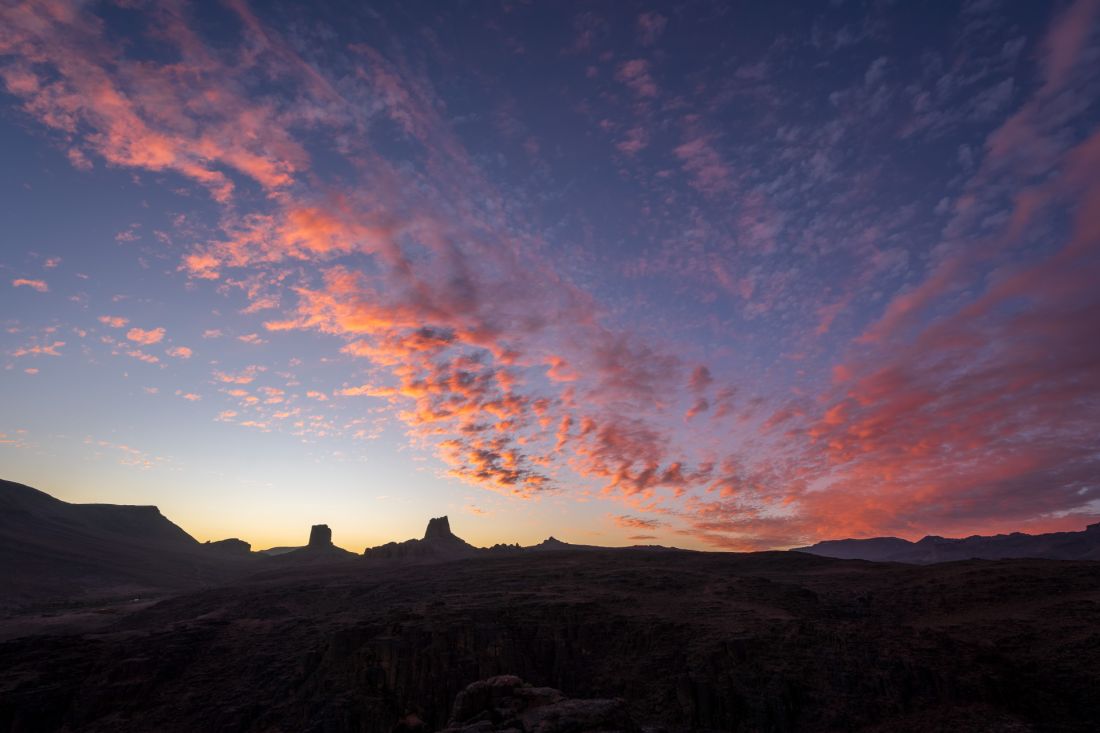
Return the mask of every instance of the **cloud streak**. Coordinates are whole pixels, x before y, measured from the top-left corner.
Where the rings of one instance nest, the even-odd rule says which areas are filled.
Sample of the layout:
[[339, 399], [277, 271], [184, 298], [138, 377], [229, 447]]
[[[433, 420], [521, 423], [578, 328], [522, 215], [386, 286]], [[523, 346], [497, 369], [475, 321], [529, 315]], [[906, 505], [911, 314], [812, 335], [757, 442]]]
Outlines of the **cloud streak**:
[[[1096, 3], [1080, 0], [1055, 17], [1038, 47], [1041, 81], [1027, 88], [990, 60], [971, 63], [984, 74], [980, 106], [957, 100], [967, 82], [927, 53], [912, 71], [882, 56], [815, 100], [781, 89], [770, 56], [718, 75], [707, 63], [687, 74], [662, 53], [680, 27], [654, 11], [628, 19], [628, 46], [611, 53], [597, 18], [584, 15], [567, 47], [595, 92], [568, 111], [603, 135], [608, 178], [588, 189], [586, 168], [539, 152], [567, 148], [533, 120], [520, 153], [535, 179], [568, 181], [532, 192], [506, 151], [491, 156], [432, 69], [446, 50], [382, 37], [338, 44], [324, 57], [241, 2], [229, 4], [227, 38], [206, 39], [201, 7], [171, 3], [143, 9], [134, 34], [162, 50], [149, 59], [130, 51], [92, 7], [56, 2], [14, 6], [0, 29], [0, 79], [28, 116], [50, 130], [77, 169], [106, 165], [166, 177], [204, 192], [215, 219], [191, 230], [176, 273], [192, 292], [225, 299], [246, 325], [204, 330], [202, 356], [242, 349], [259, 361], [293, 339], [312, 336], [346, 372], [325, 387], [267, 384], [283, 366], [212, 362], [205, 377], [218, 392], [175, 391], [190, 403], [223, 398], [234, 408], [210, 413], [250, 428], [307, 430], [305, 408], [387, 414], [446, 476], [524, 500], [553, 492], [615, 501], [614, 524], [633, 531], [666, 528], [727, 549], [784, 546], [829, 536], [1058, 526], [1095, 509], [1097, 460], [1090, 436], [1100, 412], [1100, 356], [1090, 336], [1097, 320], [1100, 133], [1071, 98], [1096, 87], [1087, 63], [1095, 44]], [[989, 125], [983, 148], [956, 146], [959, 166], [938, 201], [923, 202], [875, 145], [945, 136], [963, 122]], [[103, 315], [102, 327], [127, 330], [125, 354], [165, 369], [190, 367], [193, 353], [172, 322], [166, 362], [140, 348], [165, 343], [168, 329], [131, 326], [135, 316]], [[863, 41], [837, 32], [796, 50], [815, 55]], [[64, 342], [49, 339], [8, 353], [58, 356]], [[619, 208], [592, 204], [614, 185], [624, 190]], [[804, 111], [820, 101], [821, 124], [806, 125]], [[46, 282], [20, 278], [11, 285], [48, 292]], [[744, 107], [762, 110], [753, 122], [737, 116]], [[612, 283], [592, 275], [606, 271], [626, 276]], [[479, 93], [507, 95], [505, 81]], [[357, 436], [374, 429], [349, 422]]]

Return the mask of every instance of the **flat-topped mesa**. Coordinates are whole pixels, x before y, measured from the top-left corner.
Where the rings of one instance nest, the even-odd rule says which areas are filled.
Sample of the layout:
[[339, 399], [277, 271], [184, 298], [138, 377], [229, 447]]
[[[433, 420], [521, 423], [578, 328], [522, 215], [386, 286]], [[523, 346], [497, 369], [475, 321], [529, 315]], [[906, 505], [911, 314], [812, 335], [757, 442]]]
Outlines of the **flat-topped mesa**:
[[320, 524], [311, 526], [310, 536], [308, 546], [312, 548], [326, 548], [332, 546], [332, 530], [325, 524]]
[[455, 538], [449, 526], [449, 521], [447, 516], [430, 519], [423, 539], [426, 541], [442, 539], [449, 540]]

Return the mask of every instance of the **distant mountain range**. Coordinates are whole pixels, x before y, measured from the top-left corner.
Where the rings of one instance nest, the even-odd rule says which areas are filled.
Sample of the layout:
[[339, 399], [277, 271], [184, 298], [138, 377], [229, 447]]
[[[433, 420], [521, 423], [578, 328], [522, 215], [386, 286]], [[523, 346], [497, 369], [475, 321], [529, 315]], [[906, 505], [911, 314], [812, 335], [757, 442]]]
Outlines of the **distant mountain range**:
[[831, 540], [793, 550], [831, 558], [926, 564], [973, 559], [993, 560], [1023, 558], [1038, 558], [1068, 560], [1100, 560], [1100, 523], [1093, 523], [1083, 531], [1050, 533], [1035, 535], [1016, 533], [987, 536], [976, 535], [959, 539], [929, 536], [915, 542], [895, 537]]
[[360, 555], [335, 546], [327, 524], [312, 527], [308, 544], [300, 547], [276, 547], [254, 553], [247, 542], [235, 538], [201, 543], [161, 514], [155, 506], [67, 503], [26, 485], [0, 479], [0, 609], [53, 603], [92, 602], [107, 598], [138, 597], [214, 585], [250, 574], [337, 562], [391, 561], [409, 563], [432, 563], [492, 554], [607, 549], [565, 543], [552, 538], [530, 548], [510, 544], [478, 549], [452, 533], [447, 516], [431, 519], [423, 538], [368, 548]]
[[[162, 515], [156, 507], [68, 503], [24, 485], [0, 479], [0, 607], [170, 592], [212, 585], [255, 573], [338, 562], [431, 563], [494, 555], [521, 555], [526, 553], [607, 551], [613, 548], [565, 543], [552, 537], [533, 547], [503, 544], [479, 549], [452, 533], [447, 516], [430, 519], [424, 537], [368, 548], [360, 555], [335, 546], [327, 525], [313, 526], [308, 545], [253, 552], [248, 543], [238, 539], [201, 543]], [[925, 564], [968, 559], [1038, 558], [1073, 560], [1100, 560], [1100, 526], [1099, 522], [1082, 531], [1038, 535], [1014, 534], [956, 539], [929, 536], [916, 543], [894, 537], [824, 541], [795, 551], [833, 558]], [[619, 548], [619, 551], [672, 549], [655, 546]]]

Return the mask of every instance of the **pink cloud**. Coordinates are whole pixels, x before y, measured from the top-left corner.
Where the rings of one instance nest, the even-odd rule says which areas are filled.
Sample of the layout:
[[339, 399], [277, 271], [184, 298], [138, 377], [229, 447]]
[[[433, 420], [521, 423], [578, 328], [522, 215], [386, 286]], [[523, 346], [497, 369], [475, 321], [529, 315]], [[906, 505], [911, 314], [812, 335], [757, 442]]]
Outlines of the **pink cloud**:
[[649, 46], [655, 44], [664, 31], [667, 25], [667, 18], [659, 13], [653, 11], [640, 14], [637, 18], [636, 23], [639, 43], [645, 46]]
[[216, 372], [214, 376], [216, 380], [225, 384], [235, 384], [244, 385], [252, 383], [258, 374], [267, 368], [259, 365], [250, 365], [240, 372], [235, 374], [223, 372]]
[[182, 359], [190, 359], [194, 352], [188, 347], [179, 346], [170, 348], [165, 352], [170, 356]]
[[15, 357], [44, 355], [49, 356], [61, 356], [60, 349], [65, 346], [65, 341], [55, 341], [49, 344], [39, 344], [17, 349], [12, 353]]
[[[616, 521], [626, 527], [654, 527], [670, 505], [706, 541], [721, 547], [759, 547], [830, 535], [1006, 524], [1038, 515], [1054, 527], [1056, 511], [1081, 508], [1096, 470], [1093, 448], [1078, 440], [1094, 422], [1096, 302], [1087, 285], [1096, 282], [1097, 156], [1090, 142], [1049, 163], [1035, 194], [1016, 195], [1019, 233], [1047, 206], [1071, 212], [1075, 234], [1057, 255], [1002, 270], [996, 282], [978, 278], [1004, 241], [933, 261], [930, 275], [893, 298], [821, 390], [772, 401], [738, 394], [681, 351], [610, 327], [597, 299], [571, 284], [514, 221], [504, 195], [478, 167], [439, 111], [447, 108], [425, 77], [373, 49], [360, 46], [339, 93], [238, 3], [250, 53], [231, 60], [203, 44], [173, 11], [156, 11], [165, 44], [187, 62], [132, 61], [83, 10], [63, 19], [31, 5], [14, 10], [4, 36], [4, 86], [71, 147], [114, 165], [186, 177], [225, 204], [220, 232], [185, 255], [180, 265], [193, 287], [244, 294], [247, 312], [275, 309], [264, 325], [275, 340], [282, 331], [303, 330], [330, 341], [335, 359], [361, 359], [363, 375], [334, 395], [375, 397], [363, 410], [389, 410], [419, 444], [432, 446], [450, 476], [520, 498], [580, 483], [631, 508]], [[653, 273], [671, 261], [704, 275], [717, 292], [742, 299], [750, 316], [782, 305], [798, 276], [773, 266], [736, 270], [748, 258], [774, 254], [785, 219], [763, 196], [742, 191], [718, 141], [698, 117], [686, 115], [684, 137], [672, 152], [690, 184], [706, 197], [731, 202], [721, 227], [696, 216], [668, 259], [638, 270]], [[239, 424], [267, 430], [299, 418], [280, 388], [226, 388], [254, 383], [262, 367], [213, 374], [246, 417]], [[424, 172], [386, 159], [366, 143], [365, 99], [376, 105], [424, 157]], [[351, 164], [348, 184], [326, 188], [297, 137], [304, 129], [339, 139]], [[1031, 111], [989, 139], [990, 157], [1002, 162], [1024, 148], [1046, 154], [1039, 115]], [[1051, 34], [1066, 50], [1049, 51], [1047, 83], [1066, 84], [1084, 43], [1074, 29], [1059, 24]], [[660, 92], [647, 59], [618, 63], [615, 76], [648, 108]], [[808, 331], [829, 334], [846, 303], [838, 299], [811, 310]], [[276, 78], [292, 93], [268, 96], [240, 95], [256, 72]], [[648, 127], [636, 126], [619, 143], [620, 152], [636, 156], [649, 142]], [[664, 18], [649, 12], [637, 21], [642, 43], [654, 43], [664, 28]], [[141, 344], [159, 343], [165, 331], [133, 328], [126, 337]], [[259, 210], [235, 192], [243, 181], [267, 197]], [[950, 228], [987, 213], [961, 204]], [[590, 48], [598, 24], [589, 18], [582, 40]], [[798, 242], [806, 258], [829, 243]], [[57, 353], [58, 342], [21, 353]], [[126, 320], [103, 316], [105, 326], [124, 328]]]
[[[184, 48], [190, 65], [153, 65], [125, 58], [120, 48], [111, 44], [98, 21], [71, 10], [63, 17], [48, 8], [28, 5], [6, 14], [7, 33], [2, 41], [23, 57], [0, 68], [0, 74], [9, 92], [24, 99], [26, 111], [72, 140], [82, 123], [96, 131], [83, 137], [83, 149], [95, 152], [110, 164], [176, 172], [207, 187], [215, 199], [225, 203], [233, 194], [234, 184], [217, 166], [232, 168], [273, 192], [287, 186], [295, 169], [305, 161], [304, 151], [282, 132], [285, 128], [276, 122], [274, 106], [250, 103], [227, 82], [228, 75], [209, 51], [198, 46], [179, 16], [166, 11], [157, 17], [163, 44]], [[83, 168], [88, 164], [83, 151], [73, 148], [74, 163]], [[172, 97], [188, 99], [186, 106], [163, 104]], [[23, 62], [27, 59], [37, 60], [38, 66]]]
[[629, 515], [620, 515], [613, 518], [615, 522], [618, 526], [627, 528], [653, 530], [664, 525], [663, 521], [652, 518], [647, 519]]
[[130, 322], [127, 318], [116, 316], [107, 316], [106, 315], [98, 317], [98, 321], [109, 327], [118, 329], [123, 328]]
[[129, 340], [145, 345], [151, 345], [159, 342], [165, 337], [165, 329], [161, 327], [153, 329], [147, 330], [135, 327], [127, 331], [126, 335]]
[[681, 161], [684, 169], [690, 176], [691, 185], [704, 194], [716, 196], [728, 193], [732, 187], [732, 171], [712, 144], [712, 137], [703, 135], [697, 135], [688, 138], [685, 142], [675, 148], [674, 153]]
[[1048, 95], [1064, 87], [1070, 74], [1080, 60], [1081, 53], [1085, 47], [1091, 33], [1095, 31], [1094, 20], [1100, 12], [1100, 2], [1096, 0], [1077, 0], [1055, 19], [1046, 36], [1043, 43], [1046, 53], [1044, 61], [1045, 82], [1043, 91]]
[[709, 369], [706, 365], [699, 364], [693, 369], [689, 381], [689, 386], [695, 392], [700, 392], [708, 388], [713, 382], [713, 378]]
[[635, 155], [639, 152], [647, 147], [649, 143], [649, 136], [645, 129], [639, 126], [636, 126], [627, 131], [626, 138], [615, 145], [622, 152], [631, 156]]
[[616, 73], [616, 79], [629, 87], [639, 96], [645, 98], [655, 98], [658, 94], [658, 86], [650, 74], [648, 61], [641, 59], [632, 59], [620, 64]]
[[126, 352], [127, 355], [149, 364], [156, 364], [160, 363], [159, 358], [154, 355], [149, 354], [138, 349], [133, 349]]
[[43, 293], [50, 291], [47, 283], [41, 280], [36, 280], [21, 278], [12, 280], [12, 287], [27, 287]]

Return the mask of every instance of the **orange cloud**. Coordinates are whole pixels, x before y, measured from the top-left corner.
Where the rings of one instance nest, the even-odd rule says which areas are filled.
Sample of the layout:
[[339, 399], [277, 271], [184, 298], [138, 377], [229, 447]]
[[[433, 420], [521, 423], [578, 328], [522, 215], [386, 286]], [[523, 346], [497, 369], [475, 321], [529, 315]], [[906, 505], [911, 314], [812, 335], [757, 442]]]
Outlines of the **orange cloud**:
[[[346, 355], [362, 359], [372, 382], [334, 392], [379, 397], [417, 439], [434, 446], [451, 476], [520, 497], [582, 480], [631, 508], [616, 520], [623, 527], [651, 527], [661, 521], [635, 515], [660, 512], [672, 500], [699, 537], [719, 547], [754, 548], [798, 538], [1006, 522], [1080, 508], [1095, 499], [1096, 449], [1087, 439], [1096, 421], [1096, 246], [1100, 215], [1100, 137], [1068, 150], [1041, 137], [1047, 96], [1065, 87], [1088, 44], [1079, 22], [1093, 18], [1092, 5], [1074, 4], [1058, 20], [1043, 46], [1045, 89], [989, 139], [989, 157], [999, 165], [1027, 145], [1059, 155], [1031, 168], [1035, 191], [1014, 196], [1013, 231], [1022, 233], [1044, 207], [1060, 206], [1074, 231], [1064, 248], [1042, 261], [1003, 268], [994, 283], [975, 275], [1015, 237], [982, 247], [956, 247], [910, 290], [893, 298], [828, 385], [779, 405], [755, 396], [736, 402], [733, 386], [716, 386], [709, 370], [602, 324], [596, 299], [572, 286], [502, 211], [504, 198], [448, 126], [430, 85], [374, 50], [362, 46], [364, 92], [425, 152], [430, 175], [409, 172], [408, 160], [394, 164], [363, 143], [360, 103], [346, 104], [318, 73], [268, 33], [242, 2], [230, 6], [254, 37], [239, 67], [206, 46], [173, 8], [148, 7], [172, 64], [134, 58], [81, 8], [54, 15], [47, 5], [20, 4], [5, 15], [3, 80], [29, 113], [58, 134], [75, 166], [97, 157], [109, 164], [185, 177], [224, 203], [221, 234], [187, 254], [179, 266], [188, 276], [245, 291], [248, 312], [294, 304], [264, 324], [269, 331], [308, 330], [334, 337]], [[693, 115], [685, 115], [682, 136], [672, 151], [690, 185], [706, 197], [740, 198], [734, 228], [746, 235], [736, 243], [766, 254], [775, 246], [776, 216], [763, 196], [734, 196], [738, 178], [714, 135]], [[341, 191], [320, 187], [295, 125], [339, 138], [358, 177]], [[645, 108], [661, 93], [649, 61], [619, 62], [615, 74]], [[734, 278], [723, 264], [701, 260], [698, 267], [745, 301], [768, 290], [763, 274]], [[251, 414], [291, 399], [275, 388], [224, 390]], [[847, 303], [833, 300], [817, 308], [808, 333], [829, 334]], [[245, 95], [259, 72], [282, 83], [283, 94]], [[213, 374], [224, 385], [251, 385], [262, 367]], [[635, 126], [619, 149], [637, 154], [650, 140], [647, 128]], [[266, 196], [262, 210], [250, 212], [235, 187], [244, 183]], [[165, 331], [133, 328], [126, 338], [141, 344], [159, 343]], [[293, 409], [240, 423], [262, 429], [296, 415]], [[59, 341], [14, 352], [58, 356]], [[662, 21], [645, 20], [646, 43], [656, 41]], [[12, 285], [47, 290], [43, 281], [15, 280]], [[123, 329], [127, 319], [103, 316], [104, 325]], [[134, 349], [130, 355], [156, 364], [157, 358]], [[1058, 172], [1035, 183], [1033, 170]]]
[[190, 348], [182, 346], [176, 346], [168, 349], [166, 353], [171, 356], [183, 359], [189, 359], [194, 354]]
[[99, 317], [98, 320], [105, 325], [112, 328], [116, 328], [116, 329], [125, 327], [129, 322], [127, 318], [115, 316], [108, 316], [104, 315]]
[[219, 381], [223, 383], [244, 385], [249, 384], [254, 381], [257, 374], [261, 372], [266, 371], [266, 367], [258, 365], [250, 365], [240, 372], [236, 374], [221, 372], [216, 372], [214, 376]]
[[144, 362], [151, 364], [156, 364], [160, 362], [159, 358], [154, 355], [149, 354], [137, 349], [133, 349], [126, 352], [127, 355]]
[[160, 342], [165, 336], [165, 328], [158, 328], [147, 330], [135, 327], [129, 330], [126, 335], [129, 340], [145, 345], [151, 345]]
[[37, 356], [41, 355], [54, 356], [60, 356], [60, 348], [65, 346], [65, 341], [56, 341], [47, 345], [35, 345], [20, 348], [11, 353], [16, 357], [27, 356]]
[[12, 280], [12, 287], [27, 287], [44, 293], [49, 291], [47, 283], [41, 280], [35, 280], [20, 278]]
[[653, 530], [664, 525], [663, 521], [656, 519], [647, 519], [629, 515], [620, 515], [613, 518], [615, 522], [620, 527], [635, 529], [642, 529]]

